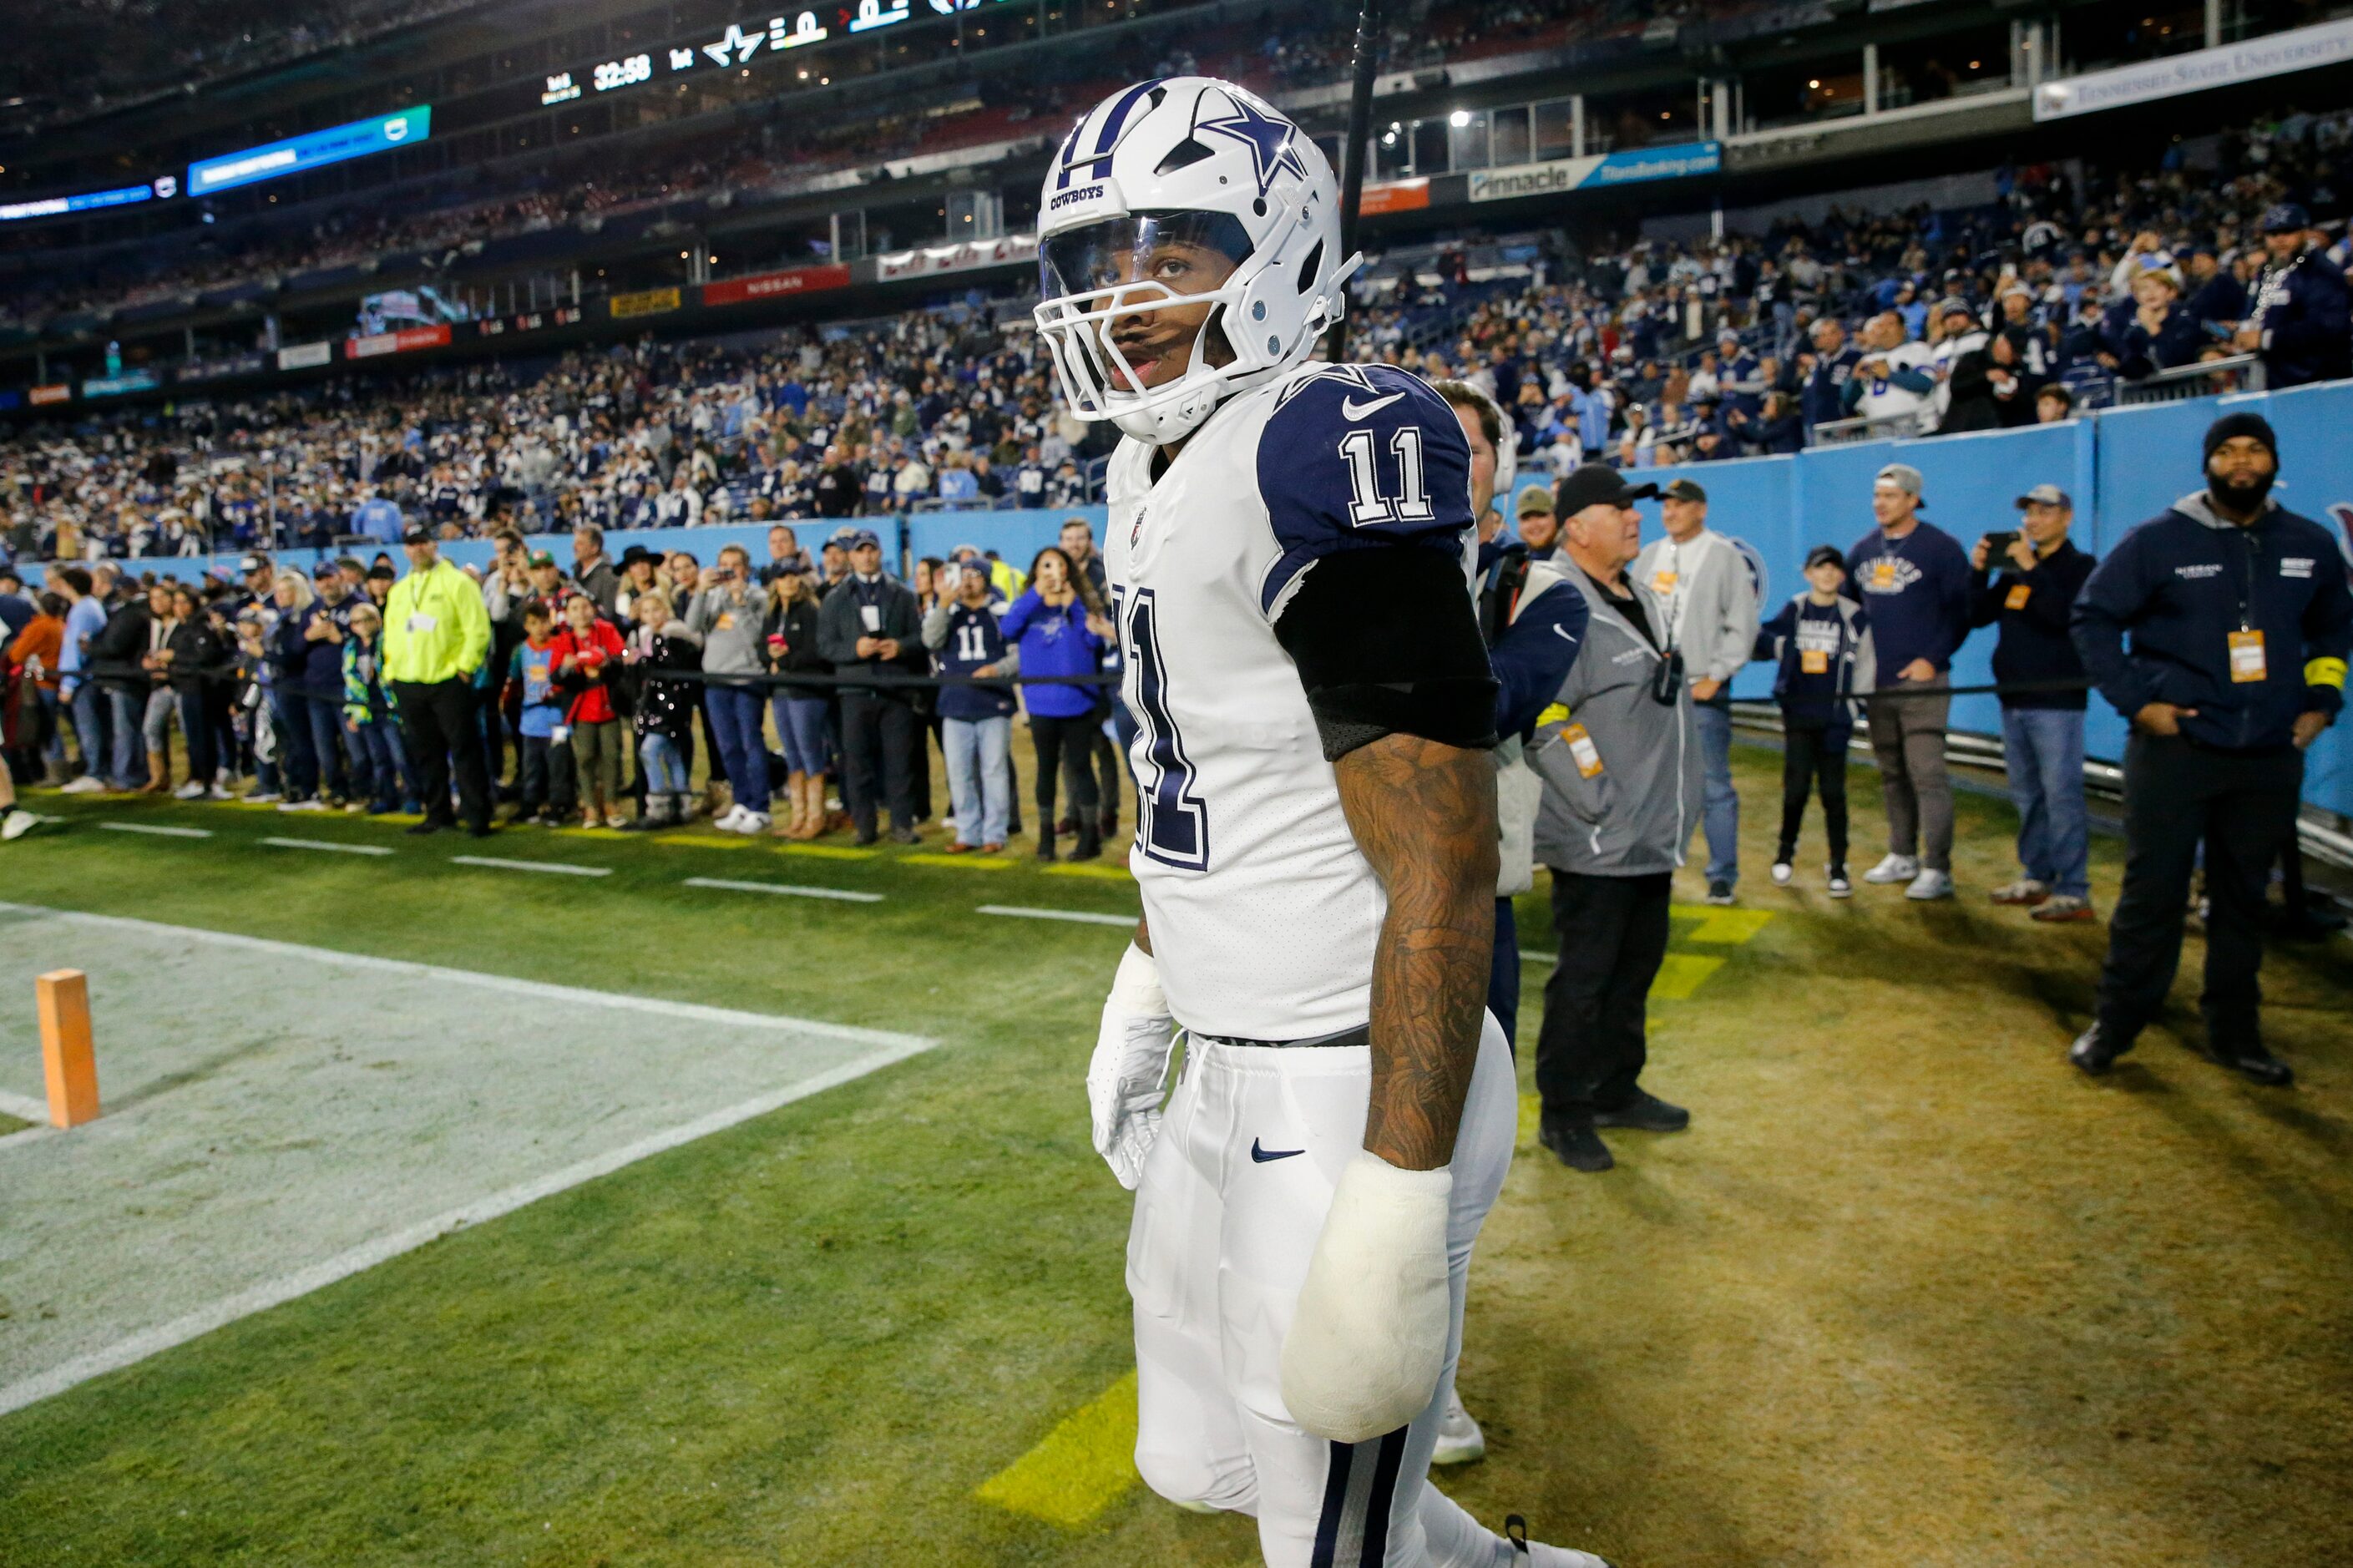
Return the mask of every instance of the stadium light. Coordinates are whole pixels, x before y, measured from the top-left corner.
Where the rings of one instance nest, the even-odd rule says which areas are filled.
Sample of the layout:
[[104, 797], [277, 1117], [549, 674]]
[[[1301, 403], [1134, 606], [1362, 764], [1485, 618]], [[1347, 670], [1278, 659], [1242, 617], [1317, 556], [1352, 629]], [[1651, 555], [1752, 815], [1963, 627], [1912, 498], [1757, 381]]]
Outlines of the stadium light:
[[1450, 115], [1450, 124], [1456, 129], [1467, 128], [1472, 119], [1469, 110], [1458, 109]]

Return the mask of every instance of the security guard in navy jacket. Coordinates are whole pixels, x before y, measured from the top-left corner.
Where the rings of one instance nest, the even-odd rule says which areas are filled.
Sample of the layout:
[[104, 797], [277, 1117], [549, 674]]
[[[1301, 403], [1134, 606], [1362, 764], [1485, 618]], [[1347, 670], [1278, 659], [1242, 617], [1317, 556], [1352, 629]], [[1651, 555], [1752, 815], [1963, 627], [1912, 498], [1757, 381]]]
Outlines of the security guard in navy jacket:
[[2268, 496], [2279, 470], [2275, 436], [2261, 416], [2239, 412], [2216, 421], [2205, 437], [2207, 488], [2129, 533], [2094, 572], [2075, 606], [2071, 630], [2087, 672], [2108, 700], [2133, 722], [2126, 760], [2126, 869], [2101, 979], [2094, 1023], [2072, 1047], [2071, 1060], [2089, 1074], [2105, 1071], [2162, 1005], [2178, 965], [2189, 886], [2200, 838], [2206, 849], [2208, 957], [2201, 1005], [2212, 1055], [2261, 1084], [2287, 1085], [2293, 1073], [2263, 1045], [2258, 1024], [2262, 907], [2267, 869], [2295, 831], [2305, 751], [2339, 712], [2353, 629], [2353, 599], [2335, 540], [2321, 525], [2284, 510]]

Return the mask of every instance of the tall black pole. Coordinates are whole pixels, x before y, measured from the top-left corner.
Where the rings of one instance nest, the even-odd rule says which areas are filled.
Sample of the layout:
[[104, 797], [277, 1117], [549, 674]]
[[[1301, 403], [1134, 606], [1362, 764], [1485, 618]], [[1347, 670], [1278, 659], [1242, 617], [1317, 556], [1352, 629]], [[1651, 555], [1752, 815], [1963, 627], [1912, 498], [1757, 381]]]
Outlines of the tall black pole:
[[[1354, 46], [1354, 73], [1346, 138], [1343, 149], [1341, 200], [1341, 259], [1356, 252], [1359, 209], [1366, 158], [1370, 145], [1370, 115], [1375, 80], [1377, 74], [1383, 6], [1382, 0], [1362, 0]], [[1337, 363], [1345, 358], [1346, 321], [1345, 316], [1327, 331], [1324, 357]]]

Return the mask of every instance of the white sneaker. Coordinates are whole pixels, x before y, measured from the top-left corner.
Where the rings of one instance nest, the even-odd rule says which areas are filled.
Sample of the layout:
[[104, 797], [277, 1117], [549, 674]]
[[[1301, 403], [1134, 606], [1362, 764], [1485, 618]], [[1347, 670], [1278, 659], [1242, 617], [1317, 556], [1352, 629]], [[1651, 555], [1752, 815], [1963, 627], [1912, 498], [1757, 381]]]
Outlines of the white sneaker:
[[1431, 1464], [1451, 1466], [1469, 1463], [1483, 1458], [1485, 1448], [1482, 1431], [1464, 1407], [1458, 1390], [1450, 1389], [1448, 1401], [1440, 1421]]
[[1934, 869], [1923, 869], [1908, 885], [1905, 895], [1909, 900], [1922, 901], [1943, 900], [1953, 897], [1954, 887], [1950, 874]]
[[752, 811], [746, 813], [745, 818], [736, 830], [748, 837], [759, 836], [767, 833], [774, 821], [770, 813]]
[[1852, 887], [1843, 868], [1832, 867], [1828, 868], [1826, 887], [1829, 895], [1834, 899], [1845, 899], [1852, 896]]
[[207, 787], [201, 782], [195, 780], [189, 780], [174, 792], [174, 798], [184, 801], [202, 799], [208, 794]]
[[1863, 876], [1864, 882], [1875, 885], [1888, 885], [1899, 882], [1911, 882], [1919, 875], [1921, 868], [1916, 857], [1897, 855], [1891, 852]]
[[1788, 887], [1793, 879], [1793, 866], [1785, 860], [1774, 863], [1770, 869], [1770, 879], [1776, 887]]
[[25, 810], [12, 808], [0, 817], [0, 841], [12, 841], [22, 837], [37, 824], [38, 819]]
[[715, 831], [736, 833], [744, 831], [743, 819], [750, 814], [742, 805], [735, 805], [723, 814], [711, 822], [710, 826]]
[[284, 797], [277, 791], [257, 790], [243, 796], [244, 803], [255, 805], [271, 804], [280, 801]]
[[314, 797], [308, 799], [280, 802], [278, 808], [280, 812], [294, 813], [314, 813], [324, 812], [327, 808], [323, 802]]
[[79, 776], [61, 786], [59, 793], [69, 795], [105, 794], [107, 788], [103, 781], [93, 775], [86, 773]]

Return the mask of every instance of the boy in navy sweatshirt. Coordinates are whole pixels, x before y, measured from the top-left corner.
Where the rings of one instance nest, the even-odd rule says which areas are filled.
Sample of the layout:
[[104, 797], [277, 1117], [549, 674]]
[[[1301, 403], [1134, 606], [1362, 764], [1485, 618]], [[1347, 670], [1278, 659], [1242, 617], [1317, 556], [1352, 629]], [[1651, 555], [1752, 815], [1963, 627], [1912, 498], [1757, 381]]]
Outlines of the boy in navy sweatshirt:
[[1976, 582], [1972, 625], [2000, 627], [1991, 666], [1997, 682], [2063, 688], [2002, 694], [2004, 760], [2011, 796], [2021, 816], [2017, 849], [2024, 876], [1990, 894], [1997, 904], [2031, 907], [2033, 919], [2048, 923], [2093, 920], [2088, 884], [2088, 816], [2083, 791], [2086, 691], [2063, 683], [2083, 681], [2084, 668], [2067, 630], [2073, 605], [2094, 567], [2094, 558], [2069, 541], [2073, 500], [2054, 485], [2043, 484], [2018, 499], [2023, 526], [1999, 544], [1991, 534], [1981, 537], [1970, 557]]
[[1785, 739], [1782, 822], [1771, 878], [1777, 887], [1791, 884], [1795, 849], [1807, 802], [1818, 780], [1829, 844], [1828, 890], [1832, 898], [1849, 898], [1846, 764], [1853, 724], [1852, 695], [1872, 686], [1874, 655], [1867, 614], [1840, 593], [1847, 578], [1843, 561], [1836, 548], [1820, 544], [1809, 552], [1804, 571], [1809, 588], [1788, 602], [1758, 632], [1753, 657], [1778, 664], [1773, 693], [1781, 709]]
[[1949, 898], [1954, 798], [1943, 755], [1950, 698], [1946, 694], [1951, 660], [1968, 634], [1973, 578], [1967, 555], [1950, 535], [1920, 519], [1922, 476], [1911, 466], [1890, 463], [1876, 477], [1872, 502], [1878, 527], [1850, 552], [1848, 595], [1867, 607], [1876, 654], [1876, 692], [1923, 692], [1874, 701], [1869, 708], [1870, 737], [1880, 764], [1890, 833], [1889, 854], [1863, 878], [1873, 884], [1907, 883], [1906, 897], [1918, 900]]

